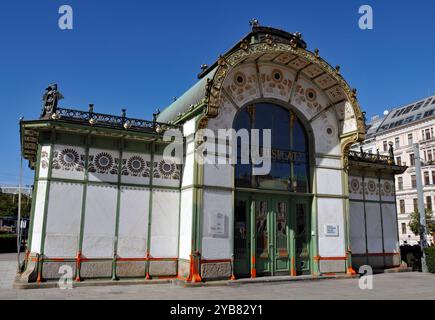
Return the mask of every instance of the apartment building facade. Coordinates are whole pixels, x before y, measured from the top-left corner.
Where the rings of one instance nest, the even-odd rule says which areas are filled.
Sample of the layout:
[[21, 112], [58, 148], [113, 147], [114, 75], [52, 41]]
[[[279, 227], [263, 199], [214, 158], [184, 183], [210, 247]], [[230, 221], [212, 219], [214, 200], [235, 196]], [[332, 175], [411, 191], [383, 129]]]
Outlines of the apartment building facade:
[[[416, 183], [416, 174], [415, 165], [416, 159], [413, 149], [413, 144], [419, 143], [420, 159], [422, 167], [421, 171], [423, 186], [425, 207], [433, 212], [435, 208], [435, 137], [434, 133], [435, 121], [435, 95], [395, 109], [389, 112], [385, 112], [383, 117], [374, 116], [367, 126], [367, 135], [364, 143], [353, 145], [352, 150], [362, 150], [366, 153], [385, 155], [389, 153], [390, 145], [393, 145], [395, 164], [409, 167], [404, 173], [396, 175], [395, 182], [399, 235], [400, 244], [417, 244], [420, 238], [409, 229], [410, 214], [417, 210], [418, 206]], [[433, 243], [433, 237], [428, 235], [428, 244]]]

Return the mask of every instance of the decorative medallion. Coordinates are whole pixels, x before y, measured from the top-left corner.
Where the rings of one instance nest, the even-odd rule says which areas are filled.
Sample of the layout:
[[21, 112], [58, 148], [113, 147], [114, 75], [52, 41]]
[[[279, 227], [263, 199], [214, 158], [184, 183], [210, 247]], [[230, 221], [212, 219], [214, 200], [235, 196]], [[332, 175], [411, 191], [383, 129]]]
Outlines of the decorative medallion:
[[138, 156], [133, 156], [129, 158], [127, 164], [128, 170], [134, 175], [139, 175], [144, 170], [146, 165], [144, 160], [142, 157]]
[[168, 179], [172, 179], [176, 180], [180, 179], [180, 166], [174, 163], [175, 162], [170, 162], [163, 160], [159, 161], [161, 162], [155, 162], [154, 165], [154, 177], [157, 178]]
[[386, 181], [385, 183], [384, 181], [384, 185], [383, 187], [385, 188], [383, 188], [385, 192], [386, 195], [391, 195], [392, 193], [392, 184], [390, 182]]
[[358, 191], [360, 188], [360, 183], [358, 179], [354, 178], [351, 181], [350, 185], [352, 193], [358, 193]]
[[283, 81], [284, 77], [282, 71], [278, 69], [274, 69], [272, 72], [272, 80], [275, 82], [279, 83]]
[[234, 78], [233, 79], [235, 84], [239, 86], [244, 86], [246, 83], [246, 78], [245, 74], [241, 72], [237, 72], [234, 76]]
[[312, 102], [316, 101], [317, 97], [317, 94], [315, 90], [311, 88], [307, 88], [305, 92], [305, 96], [308, 101]]
[[97, 169], [101, 172], [105, 172], [111, 169], [114, 163], [113, 157], [108, 153], [106, 152], [101, 152], [96, 155], [94, 159], [94, 163]]
[[[57, 170], [72, 171], [79, 171], [79, 172], [83, 171], [84, 165], [84, 155], [80, 155], [75, 149], [71, 148], [66, 148], [60, 151], [55, 150], [53, 154], [53, 169]], [[48, 154], [47, 156], [47, 166], [48, 164]]]
[[376, 184], [373, 180], [369, 180], [367, 183], [367, 188], [369, 192], [373, 194], [376, 190]]
[[77, 151], [73, 149], [68, 148], [61, 151], [58, 158], [61, 165], [65, 168], [71, 169], [72, 168], [78, 164], [79, 160], [79, 155]]

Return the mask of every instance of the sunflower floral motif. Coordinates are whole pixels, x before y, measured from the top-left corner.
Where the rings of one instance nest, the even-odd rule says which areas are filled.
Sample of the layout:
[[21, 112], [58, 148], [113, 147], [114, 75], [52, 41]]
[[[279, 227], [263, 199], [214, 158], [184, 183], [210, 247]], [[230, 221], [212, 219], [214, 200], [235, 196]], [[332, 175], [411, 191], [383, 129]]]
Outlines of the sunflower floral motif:
[[376, 185], [374, 181], [370, 180], [369, 180], [367, 184], [368, 191], [372, 194], [375, 193], [376, 189]]
[[[54, 151], [53, 156], [53, 169], [59, 170], [70, 171], [83, 171], [84, 163], [83, 158], [75, 149], [71, 148], [66, 148], [61, 151]], [[47, 160], [47, 166], [48, 164], [48, 158]]]
[[179, 179], [180, 174], [180, 170], [178, 165], [173, 162], [165, 161], [166, 160], [162, 160], [159, 162], [155, 162], [154, 165], [155, 166], [154, 173], [154, 178], [172, 179], [176, 180]]
[[127, 167], [133, 176], [140, 176], [141, 174], [144, 170], [146, 165], [144, 160], [142, 157], [138, 156], [133, 156], [129, 158], [127, 162]]
[[94, 164], [99, 173], [108, 173], [113, 166], [114, 162], [114, 161], [113, 157], [108, 153], [106, 152], [102, 152], [97, 154], [94, 158]]
[[385, 183], [384, 181], [384, 189], [383, 187], [385, 194], [386, 195], [391, 195], [392, 193], [392, 186], [390, 182], [386, 181]]
[[358, 193], [359, 187], [360, 189], [360, 184], [358, 180], [358, 179], [353, 178], [355, 179], [352, 179], [350, 185], [352, 194], [353, 193]]

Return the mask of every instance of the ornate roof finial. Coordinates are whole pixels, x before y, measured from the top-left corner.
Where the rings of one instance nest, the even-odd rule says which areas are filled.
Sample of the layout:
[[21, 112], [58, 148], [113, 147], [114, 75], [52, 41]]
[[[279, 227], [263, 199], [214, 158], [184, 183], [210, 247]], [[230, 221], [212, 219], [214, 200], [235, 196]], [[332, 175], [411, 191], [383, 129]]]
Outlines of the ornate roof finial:
[[205, 71], [208, 67], [208, 65], [206, 64], [201, 64], [201, 66], [200, 67], [202, 71]]
[[58, 91], [58, 87], [57, 84], [52, 84], [47, 87], [42, 99], [43, 101], [43, 106], [40, 117], [42, 118], [47, 115], [50, 115], [56, 112], [56, 109], [58, 105], [58, 101], [64, 98], [62, 94]]
[[250, 20], [249, 23], [251, 27], [252, 28], [259, 27], [260, 25], [259, 21], [257, 20], [259, 19], [254, 18]]

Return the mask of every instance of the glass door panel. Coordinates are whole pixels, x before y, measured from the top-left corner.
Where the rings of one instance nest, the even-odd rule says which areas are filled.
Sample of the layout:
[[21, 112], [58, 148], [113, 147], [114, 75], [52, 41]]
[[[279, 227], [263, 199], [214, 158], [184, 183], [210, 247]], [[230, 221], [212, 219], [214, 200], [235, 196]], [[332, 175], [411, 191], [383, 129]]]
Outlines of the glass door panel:
[[270, 244], [270, 236], [269, 229], [270, 231], [269, 206], [269, 202], [265, 199], [257, 199], [255, 203], [255, 245], [256, 265], [257, 273], [262, 274], [271, 272], [270, 263], [270, 252], [269, 248]]
[[290, 245], [289, 224], [289, 218], [288, 201], [284, 199], [274, 201], [275, 207], [274, 215], [275, 235], [275, 257], [274, 272], [284, 272], [289, 275], [290, 265], [290, 258], [289, 249]]
[[309, 225], [309, 215], [307, 209], [308, 206], [306, 202], [295, 202], [295, 249], [296, 271], [298, 275], [305, 274], [310, 272], [310, 266], [309, 235]]
[[239, 276], [244, 276], [249, 275], [250, 265], [250, 258], [249, 221], [249, 211], [250, 205], [248, 199], [249, 198], [238, 196], [235, 204], [235, 208], [234, 241], [234, 256], [235, 262], [234, 273]]

